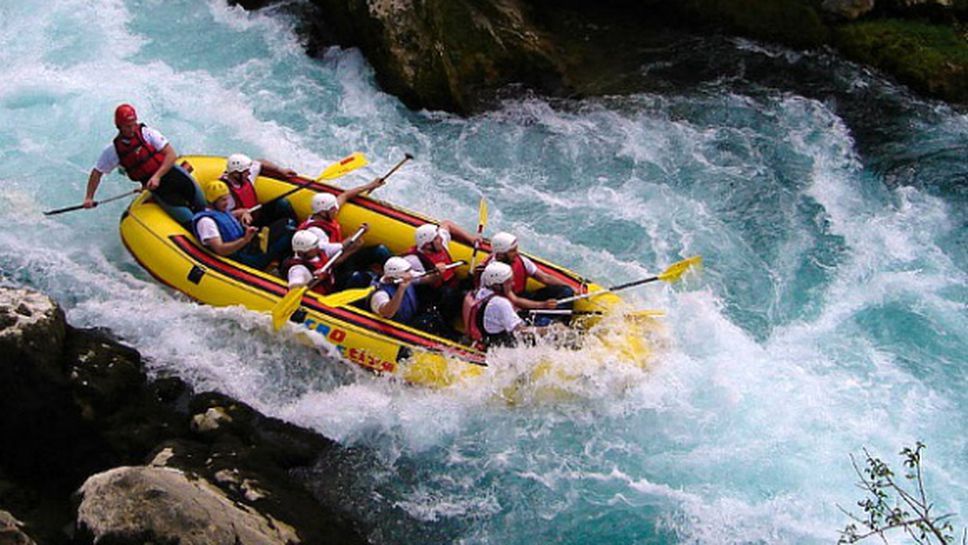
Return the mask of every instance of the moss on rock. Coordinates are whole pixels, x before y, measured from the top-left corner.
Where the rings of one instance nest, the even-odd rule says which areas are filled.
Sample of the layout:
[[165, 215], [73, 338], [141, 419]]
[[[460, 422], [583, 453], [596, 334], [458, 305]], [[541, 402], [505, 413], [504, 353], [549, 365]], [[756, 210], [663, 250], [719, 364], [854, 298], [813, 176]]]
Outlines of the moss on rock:
[[968, 40], [951, 26], [895, 19], [882, 19], [846, 24], [838, 28], [835, 39], [837, 46], [844, 55], [858, 62], [870, 65], [896, 76], [899, 80], [924, 93], [961, 103], [968, 102]]

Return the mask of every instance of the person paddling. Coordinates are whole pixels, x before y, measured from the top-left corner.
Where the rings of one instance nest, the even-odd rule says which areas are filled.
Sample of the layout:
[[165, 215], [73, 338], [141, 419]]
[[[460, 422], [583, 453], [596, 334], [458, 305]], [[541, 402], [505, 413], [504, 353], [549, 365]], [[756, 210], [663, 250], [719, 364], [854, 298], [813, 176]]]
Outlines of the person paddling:
[[266, 253], [260, 251], [257, 244], [250, 244], [258, 231], [255, 226], [244, 226], [235, 215], [227, 210], [230, 197], [230, 191], [226, 184], [219, 180], [213, 180], [206, 185], [205, 195], [212, 207], [196, 214], [192, 217], [192, 231], [200, 241], [218, 255], [228, 257], [251, 267], [261, 270], [265, 269], [272, 261], [279, 260], [286, 254], [291, 243], [291, 237], [279, 237], [270, 243]]
[[[429, 306], [438, 308], [445, 323], [451, 323], [459, 314], [461, 303], [461, 286], [455, 270], [445, 267], [455, 262], [448, 250], [452, 236], [469, 245], [479, 242], [482, 237], [470, 234], [449, 220], [443, 220], [439, 225], [430, 223], [422, 225], [415, 230], [415, 245], [401, 255], [410, 263], [414, 273], [421, 274], [436, 269], [441, 273], [436, 275], [427, 283], [418, 288], [419, 298]], [[465, 285], [465, 290], [471, 286]]]
[[191, 175], [175, 163], [177, 154], [166, 138], [158, 131], [139, 123], [135, 108], [128, 104], [120, 104], [115, 111], [115, 124], [119, 132], [112, 142], [103, 150], [89, 176], [83, 207], [88, 208], [96, 206], [94, 198], [102, 176], [121, 166], [131, 180], [141, 183], [144, 189], [151, 191], [156, 201], [171, 217], [184, 226], [190, 226], [193, 213], [205, 210], [205, 201], [202, 191]]
[[[483, 263], [484, 268], [494, 262], [500, 262], [508, 265], [512, 272], [511, 290], [504, 295], [519, 309], [553, 309], [558, 307], [552, 304], [555, 300], [574, 296], [574, 290], [559, 279], [539, 269], [532, 260], [520, 254], [518, 250], [518, 239], [508, 232], [499, 232], [491, 240], [492, 253]], [[528, 278], [532, 278], [542, 283], [546, 286], [534, 292], [526, 290]], [[555, 318], [543, 316], [535, 320], [538, 325], [544, 325]], [[567, 303], [561, 308], [572, 308]], [[567, 321], [568, 317], [566, 316], [558, 320]]]
[[[344, 239], [341, 226], [337, 219], [339, 212], [346, 202], [360, 194], [374, 190], [385, 183], [385, 178], [377, 178], [366, 184], [345, 190], [338, 196], [328, 193], [317, 193], [311, 201], [311, 215], [299, 225], [299, 230], [311, 230], [323, 240], [333, 243], [341, 243]], [[336, 270], [337, 282], [340, 286], [353, 287], [366, 287], [379, 276], [383, 264], [392, 254], [386, 246], [379, 244], [362, 248]]]
[[371, 294], [370, 303], [372, 311], [381, 316], [406, 324], [411, 324], [416, 320], [419, 310], [419, 300], [413, 284], [414, 280], [411, 265], [407, 260], [397, 256], [388, 258], [383, 267], [384, 274], [379, 281], [375, 283], [375, 291]]
[[313, 287], [313, 291], [325, 294], [333, 293], [338, 290], [334, 275], [324, 269], [331, 259], [336, 259], [331, 268], [359, 249], [362, 243], [360, 239], [351, 243], [349, 239], [337, 244], [321, 241], [315, 233], [307, 230], [295, 232], [292, 241], [292, 248], [294, 255], [284, 261], [280, 267], [280, 272], [288, 281], [289, 289], [307, 285], [315, 278], [321, 275], [327, 276]]
[[243, 225], [253, 225], [257, 227], [269, 226], [280, 220], [292, 221], [293, 231], [297, 222], [297, 217], [289, 200], [284, 198], [276, 200], [254, 211], [251, 210], [259, 204], [256, 187], [256, 182], [260, 175], [285, 180], [298, 175], [294, 170], [281, 167], [265, 159], [255, 161], [245, 154], [236, 153], [227, 157], [226, 168], [219, 178], [228, 185], [231, 195], [229, 210], [240, 210], [244, 213], [239, 218]]
[[471, 340], [485, 348], [496, 345], [507, 346], [517, 344], [517, 334], [532, 329], [517, 314], [518, 308], [513, 301], [513, 274], [512, 267], [500, 261], [493, 261], [486, 266], [481, 275], [481, 287], [474, 294], [469, 294], [465, 300], [463, 317], [466, 331]]

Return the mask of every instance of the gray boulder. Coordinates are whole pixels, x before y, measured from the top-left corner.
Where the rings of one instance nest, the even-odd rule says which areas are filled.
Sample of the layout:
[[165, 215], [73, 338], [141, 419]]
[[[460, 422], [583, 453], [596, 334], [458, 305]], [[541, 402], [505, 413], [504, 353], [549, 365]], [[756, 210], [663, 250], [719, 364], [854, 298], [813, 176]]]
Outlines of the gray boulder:
[[23, 523], [18, 520], [8, 512], [0, 510], [0, 545], [35, 545], [35, 541], [22, 531]]
[[90, 477], [79, 490], [80, 500], [77, 523], [79, 535], [89, 537], [95, 542], [138, 542], [179, 543], [183, 545], [282, 545], [300, 543], [297, 532], [287, 524], [230, 499], [220, 489], [203, 479], [190, 477], [180, 470], [168, 467], [127, 467], [113, 469]]
[[63, 312], [48, 296], [30, 290], [3, 288], [0, 292], [0, 352], [8, 362], [29, 360], [47, 372], [56, 372], [66, 333], [66, 324]]

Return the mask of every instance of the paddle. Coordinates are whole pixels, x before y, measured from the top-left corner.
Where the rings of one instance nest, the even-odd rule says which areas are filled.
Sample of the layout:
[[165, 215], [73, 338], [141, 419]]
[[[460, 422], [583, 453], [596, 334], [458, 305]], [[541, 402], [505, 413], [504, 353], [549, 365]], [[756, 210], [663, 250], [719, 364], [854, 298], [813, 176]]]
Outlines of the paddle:
[[596, 296], [660, 280], [671, 282], [675, 281], [688, 269], [694, 265], [700, 264], [702, 260], [701, 256], [693, 256], [672, 265], [660, 274], [655, 276], [619, 285], [613, 286], [607, 289], [560, 299], [556, 301], [559, 304], [565, 303]]
[[278, 330], [287, 322], [292, 315], [299, 307], [306, 292], [314, 287], [326, 277], [333, 265], [343, 253], [345, 248], [356, 242], [363, 234], [367, 230], [367, 226], [361, 226], [341, 249], [329, 258], [327, 262], [316, 277], [306, 285], [291, 289], [287, 293], [273, 308], [271, 312], [273, 329]]
[[[324, 305], [332, 307], [340, 307], [357, 301], [370, 296], [375, 288], [372, 286], [362, 288], [351, 288], [325, 296], [319, 301]], [[449, 269], [461, 266], [465, 264], [462, 260], [448, 265], [444, 269]], [[436, 269], [428, 273], [422, 273], [418, 276], [425, 276], [438, 271]]]
[[[479, 206], [479, 221], [477, 229], [477, 234], [479, 238], [482, 234], [487, 221], [487, 208], [485, 199], [482, 196]], [[476, 264], [476, 256], [479, 250], [479, 241], [475, 241], [472, 254], [469, 270], [471, 275], [473, 275]]]
[[[412, 275], [411, 279], [413, 280], [440, 273], [444, 271], [456, 268], [462, 266], [467, 263], [462, 260], [460, 260], [455, 262], [447, 264], [442, 269], [435, 268], [430, 271], [426, 271]], [[394, 284], [398, 284], [402, 281], [395, 278]]]
[[[527, 312], [531, 314], [572, 315], [577, 316], [586, 316], [590, 315], [599, 316], [609, 314], [605, 311], [585, 311], [566, 309], [534, 309]], [[661, 317], [665, 316], [666, 312], [662, 310], [637, 310], [633, 311], [627, 311], [622, 313], [623, 316], [636, 318], [643, 317]]]
[[341, 307], [369, 296], [374, 290], [373, 286], [362, 288], [350, 288], [324, 297], [319, 301], [324, 305], [332, 307]]
[[[143, 189], [137, 189], [131, 190], [122, 194], [98, 201], [94, 201], [91, 209], [101, 204], [124, 198], [133, 195], [140, 193]], [[81, 204], [43, 212], [43, 214], [48, 216], [86, 208]]]
[[368, 162], [365, 156], [360, 152], [355, 152], [326, 168], [315, 180], [316, 182], [326, 179], [333, 179], [344, 175], [352, 171], [367, 165]]
[[[385, 174], [385, 175], [380, 178], [384, 180], [390, 176], [397, 170], [405, 163], [410, 160], [411, 160], [415, 157], [409, 153], [405, 153], [405, 157], [400, 161]], [[368, 195], [370, 192], [368, 191], [362, 194]]]
[[258, 204], [249, 209], [250, 213], [258, 210], [290, 195], [296, 192], [324, 179], [335, 179], [368, 164], [366, 157], [361, 152], [356, 152], [329, 166], [314, 180], [308, 180], [304, 183], [264, 203]]

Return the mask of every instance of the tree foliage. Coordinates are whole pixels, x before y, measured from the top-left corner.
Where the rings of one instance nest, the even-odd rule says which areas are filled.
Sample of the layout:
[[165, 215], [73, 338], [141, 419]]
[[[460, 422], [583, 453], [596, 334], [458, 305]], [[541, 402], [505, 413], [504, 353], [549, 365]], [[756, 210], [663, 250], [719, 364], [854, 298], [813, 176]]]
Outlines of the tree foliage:
[[[842, 531], [838, 544], [851, 544], [873, 536], [879, 537], [884, 544], [888, 543], [888, 534], [902, 532], [919, 545], [946, 545], [955, 543], [955, 531], [951, 521], [952, 514], [937, 515], [933, 513], [934, 504], [930, 502], [925, 492], [921, 462], [925, 445], [919, 441], [914, 448], [905, 447], [900, 453], [904, 470], [901, 478], [882, 460], [874, 456], [864, 447], [863, 468], [854, 456], [850, 456], [853, 467], [860, 480], [856, 485], [865, 492], [865, 497], [856, 503], [863, 513], [858, 515], [838, 506], [851, 520]], [[963, 530], [961, 538], [962, 545], [968, 544], [968, 536]]]

